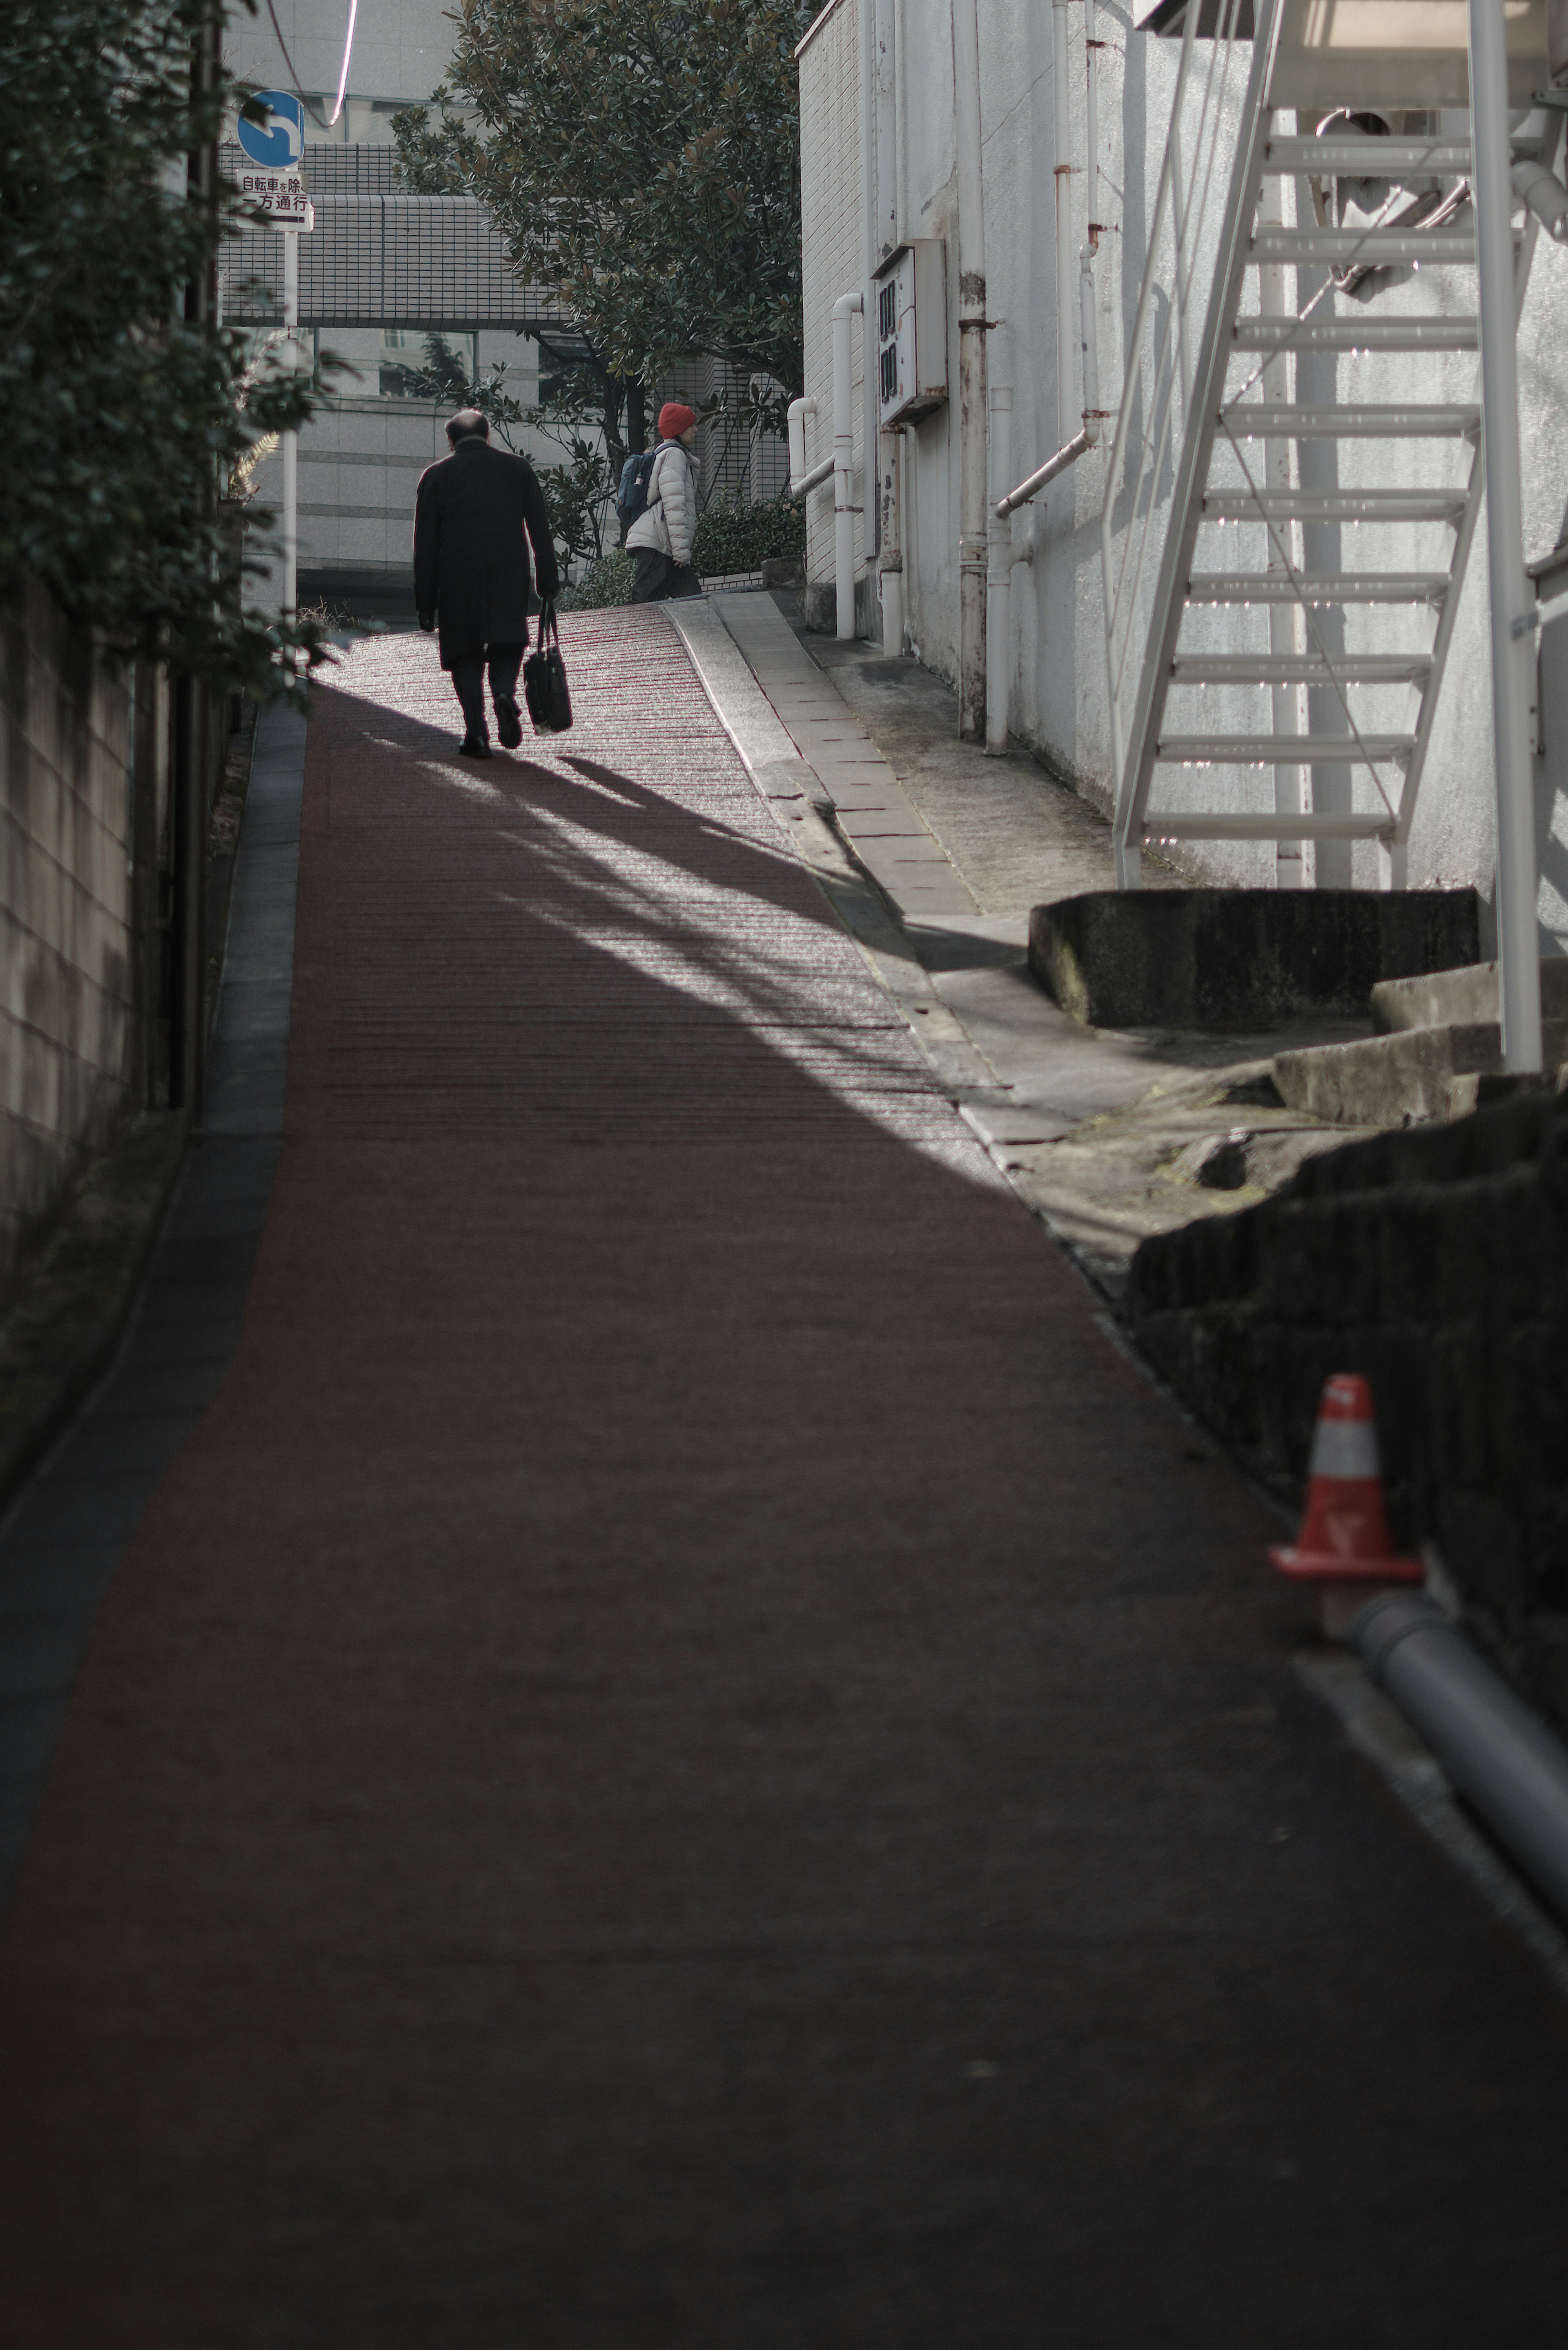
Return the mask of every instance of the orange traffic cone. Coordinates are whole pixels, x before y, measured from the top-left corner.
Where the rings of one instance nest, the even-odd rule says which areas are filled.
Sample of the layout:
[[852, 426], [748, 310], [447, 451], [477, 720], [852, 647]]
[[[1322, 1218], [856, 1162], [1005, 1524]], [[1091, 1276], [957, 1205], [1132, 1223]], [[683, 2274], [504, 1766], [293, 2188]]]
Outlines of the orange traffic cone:
[[1270, 1549], [1270, 1561], [1284, 1575], [1318, 1584], [1321, 1627], [1331, 1637], [1340, 1637], [1376, 1587], [1422, 1582], [1425, 1569], [1417, 1559], [1395, 1554], [1386, 1520], [1372, 1395], [1369, 1382], [1360, 1375], [1336, 1374], [1324, 1382], [1313, 1442], [1305, 1516], [1293, 1546]]

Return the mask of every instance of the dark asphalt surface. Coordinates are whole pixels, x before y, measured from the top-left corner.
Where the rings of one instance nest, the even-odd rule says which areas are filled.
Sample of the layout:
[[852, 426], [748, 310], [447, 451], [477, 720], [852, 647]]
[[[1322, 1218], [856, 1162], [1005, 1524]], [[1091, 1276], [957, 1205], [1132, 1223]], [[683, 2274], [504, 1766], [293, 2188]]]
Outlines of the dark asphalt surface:
[[654, 608], [564, 623], [580, 727], [556, 748], [459, 763], [449, 687], [422, 640], [360, 647], [310, 726], [285, 1139], [241, 1340], [223, 1387], [161, 1485], [103, 1600], [0, 1947], [0, 2215], [5, 2343], [25, 2350], [993, 2350], [1559, 2345], [1568, 2274], [1568, 2034], [1562, 2000], [1295, 1682], [1306, 1608], [1263, 1569], [1272, 1521], [1116, 1349], [1085, 1286], [997, 1179], [749, 787], [664, 616]]

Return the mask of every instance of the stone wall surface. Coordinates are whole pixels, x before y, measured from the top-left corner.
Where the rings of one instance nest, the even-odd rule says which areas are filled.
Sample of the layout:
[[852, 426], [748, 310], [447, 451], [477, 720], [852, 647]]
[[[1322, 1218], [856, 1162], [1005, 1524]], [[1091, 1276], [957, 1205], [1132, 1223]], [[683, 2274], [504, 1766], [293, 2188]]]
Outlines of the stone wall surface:
[[43, 591], [36, 587], [0, 618], [0, 1287], [8, 1281], [31, 1232], [46, 1218], [85, 1153], [104, 1147], [130, 1105], [135, 1030], [131, 942], [132, 692], [65, 624]]
[[1568, 1102], [1542, 1092], [1494, 1105], [1452, 1125], [1397, 1131], [1309, 1160], [1284, 1193], [1230, 1218], [1210, 1218], [1142, 1244], [1133, 1263], [1127, 1308], [1144, 1351], [1196, 1410], [1272, 1482], [1303, 1480], [1319, 1394], [1328, 1374], [1359, 1370], [1372, 1381], [1393, 1525], [1401, 1542], [1433, 1541], [1477, 1631], [1533, 1702], [1568, 1730]]

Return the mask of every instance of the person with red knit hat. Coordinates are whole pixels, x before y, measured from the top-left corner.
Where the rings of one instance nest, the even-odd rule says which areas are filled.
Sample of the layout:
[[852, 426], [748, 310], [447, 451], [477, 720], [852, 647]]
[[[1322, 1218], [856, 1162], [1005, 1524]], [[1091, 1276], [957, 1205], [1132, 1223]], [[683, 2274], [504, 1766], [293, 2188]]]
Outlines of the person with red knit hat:
[[637, 563], [631, 600], [640, 602], [699, 594], [701, 586], [691, 558], [698, 514], [699, 464], [694, 453], [697, 422], [695, 411], [683, 402], [667, 400], [659, 413], [658, 427], [660, 442], [649, 480], [645, 509], [627, 532], [625, 546]]

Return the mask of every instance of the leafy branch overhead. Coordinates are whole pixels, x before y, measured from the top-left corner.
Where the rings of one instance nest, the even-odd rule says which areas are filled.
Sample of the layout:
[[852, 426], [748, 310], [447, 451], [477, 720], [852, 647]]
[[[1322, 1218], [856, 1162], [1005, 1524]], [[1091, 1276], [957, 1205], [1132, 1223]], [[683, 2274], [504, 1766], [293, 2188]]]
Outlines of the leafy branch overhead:
[[232, 188], [192, 198], [185, 191], [185, 159], [216, 136], [237, 95], [223, 76], [206, 90], [192, 90], [192, 46], [223, 17], [222, 0], [9, 0], [0, 14], [0, 593], [12, 594], [28, 576], [41, 580], [77, 622], [99, 629], [112, 649], [150, 653], [190, 671], [258, 682], [285, 638], [314, 651], [319, 630], [269, 629], [241, 612], [239, 542], [216, 514], [217, 482], [241, 473], [256, 442], [304, 421], [313, 404], [310, 380], [249, 362], [244, 336], [185, 316], [184, 289], [206, 277], [224, 233], [247, 216]]
[[453, 59], [431, 107], [407, 109], [393, 118], [404, 179], [418, 192], [471, 192], [487, 207], [521, 278], [554, 297], [615, 376], [647, 385], [691, 356], [712, 356], [798, 391], [801, 371], [799, 142], [794, 47], [812, 12], [784, 0], [459, 0]]

